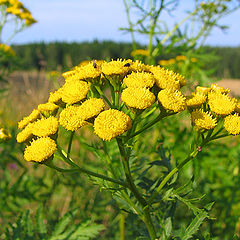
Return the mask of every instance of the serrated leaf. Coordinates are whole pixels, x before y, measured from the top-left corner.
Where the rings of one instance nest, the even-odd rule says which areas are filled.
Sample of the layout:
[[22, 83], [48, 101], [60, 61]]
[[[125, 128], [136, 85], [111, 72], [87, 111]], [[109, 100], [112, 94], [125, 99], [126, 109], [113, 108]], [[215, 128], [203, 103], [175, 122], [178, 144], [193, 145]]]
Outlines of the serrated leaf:
[[77, 212], [76, 208], [75, 210], [71, 211], [66, 213], [62, 218], [56, 225], [53, 232], [52, 233], [52, 238], [49, 239], [55, 239], [54, 237], [58, 236], [59, 235], [64, 232], [65, 229], [69, 223], [70, 223]]
[[[208, 217], [208, 211], [206, 211], [202, 210], [193, 220], [185, 230], [185, 231], [184, 235], [180, 237], [182, 240], [186, 240], [190, 239], [193, 235], [194, 234], [198, 231], [200, 226], [204, 220], [204, 219]], [[206, 205], [205, 209], [210, 210], [213, 204], [213, 203]]]

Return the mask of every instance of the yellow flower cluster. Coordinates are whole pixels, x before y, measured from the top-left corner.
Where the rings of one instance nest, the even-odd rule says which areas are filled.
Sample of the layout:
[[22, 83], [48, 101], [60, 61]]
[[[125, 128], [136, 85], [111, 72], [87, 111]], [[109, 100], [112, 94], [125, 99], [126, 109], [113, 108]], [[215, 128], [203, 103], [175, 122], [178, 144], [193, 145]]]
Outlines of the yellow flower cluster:
[[202, 87], [196, 87], [196, 93], [194, 93], [189, 97], [187, 97], [186, 103], [188, 108], [191, 113], [192, 121], [193, 125], [199, 130], [206, 130], [213, 129], [217, 125], [217, 121], [224, 118], [224, 126], [226, 130], [227, 130], [229, 134], [239, 134], [240, 132], [239, 115], [237, 114], [239, 109], [238, 107], [239, 101], [229, 95], [229, 89], [225, 89], [221, 87], [216, 84], [212, 84], [210, 88]]
[[[176, 56], [176, 58], [172, 58], [167, 60], [159, 60], [158, 63], [159, 65], [164, 66], [172, 65], [176, 63], [180, 63], [178, 64], [182, 63], [182, 62], [187, 60], [187, 57], [183, 55], [180, 55]], [[197, 58], [193, 57], [190, 59], [192, 63], [193, 63], [197, 62]]]
[[149, 56], [149, 51], [144, 49], [136, 49], [136, 50], [131, 52], [131, 56], [133, 56], [133, 57], [138, 55], [143, 56]]
[[4, 142], [10, 140], [12, 137], [10, 133], [4, 128], [0, 128], [0, 142]]
[[2, 5], [6, 6], [6, 12], [9, 14], [15, 15], [18, 18], [22, 20], [24, 20], [26, 25], [31, 25], [37, 21], [32, 17], [32, 16], [30, 12], [20, 1], [16, 0], [0, 0], [0, 5]]
[[9, 46], [5, 44], [0, 43], [0, 51], [1, 51], [8, 55], [12, 56], [16, 56], [16, 54], [13, 49]]
[[214, 128], [217, 124], [217, 120], [226, 116], [225, 123], [226, 130], [231, 134], [239, 134], [240, 130], [239, 123], [239, 116], [240, 104], [236, 99], [232, 99], [229, 95], [229, 91], [213, 84], [210, 88], [197, 87], [195, 93], [187, 97], [181, 92], [181, 88], [185, 85], [186, 80], [183, 76], [158, 66], [150, 66], [137, 61], [117, 59], [109, 62], [97, 61], [93, 61], [83, 66], [78, 66], [67, 72], [63, 73], [66, 82], [57, 90], [50, 95], [47, 103], [39, 104], [37, 109], [33, 110], [31, 114], [19, 122], [18, 127], [23, 130], [17, 135], [17, 142], [27, 142], [27, 147], [24, 156], [27, 161], [35, 161], [39, 162], [44, 161], [51, 157], [57, 149], [55, 141], [57, 137], [59, 126], [73, 132], [84, 126], [93, 124], [94, 131], [103, 141], [108, 141], [121, 135], [130, 130], [132, 126], [131, 111], [140, 113], [155, 104], [158, 104], [162, 114], [172, 114], [180, 112], [186, 109], [191, 113], [192, 123], [199, 130], [209, 130]]

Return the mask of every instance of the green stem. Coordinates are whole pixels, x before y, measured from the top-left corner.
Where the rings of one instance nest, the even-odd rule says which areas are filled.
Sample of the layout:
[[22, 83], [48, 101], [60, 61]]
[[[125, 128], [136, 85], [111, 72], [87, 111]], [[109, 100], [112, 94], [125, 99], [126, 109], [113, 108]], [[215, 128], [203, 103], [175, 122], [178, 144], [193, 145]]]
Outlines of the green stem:
[[155, 240], [156, 238], [156, 233], [151, 217], [149, 210], [148, 204], [144, 198], [141, 195], [137, 189], [136, 185], [134, 183], [133, 178], [132, 178], [129, 164], [129, 160], [126, 153], [122, 140], [117, 138], [117, 142], [122, 160], [126, 179], [129, 185], [129, 188], [135, 197], [141, 205], [143, 209], [142, 218], [142, 219], [146, 225], [147, 228], [150, 236], [151, 240]]
[[58, 148], [58, 152], [59, 152], [63, 160], [70, 165], [79, 171], [91, 176], [105, 180], [122, 186], [126, 188], [128, 188], [128, 184], [125, 183], [125, 182], [115, 179], [111, 178], [101, 174], [99, 174], [90, 170], [84, 169], [86, 168], [81, 167], [76, 164], [62, 152], [64, 151]]
[[120, 213], [120, 240], [125, 240], [125, 217], [123, 213], [121, 211]]
[[112, 108], [112, 104], [111, 103], [108, 99], [104, 94], [99, 86], [95, 86], [95, 88], [100, 95], [106, 102], [109, 106], [110, 107]]
[[75, 132], [73, 131], [71, 131], [69, 142], [68, 147], [67, 153], [67, 157], [70, 157], [71, 148], [74, 135]]

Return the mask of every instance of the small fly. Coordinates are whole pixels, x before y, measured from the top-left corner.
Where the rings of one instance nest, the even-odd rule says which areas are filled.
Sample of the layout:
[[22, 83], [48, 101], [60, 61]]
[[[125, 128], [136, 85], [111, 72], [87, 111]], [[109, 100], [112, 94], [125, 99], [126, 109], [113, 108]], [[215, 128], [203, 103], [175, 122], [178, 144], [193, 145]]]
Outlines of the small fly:
[[93, 67], [96, 68], [97, 68], [97, 64], [96, 64], [95, 60], [91, 61], [93, 62]]
[[127, 63], [123, 66], [126, 67], [130, 67], [130, 63]]

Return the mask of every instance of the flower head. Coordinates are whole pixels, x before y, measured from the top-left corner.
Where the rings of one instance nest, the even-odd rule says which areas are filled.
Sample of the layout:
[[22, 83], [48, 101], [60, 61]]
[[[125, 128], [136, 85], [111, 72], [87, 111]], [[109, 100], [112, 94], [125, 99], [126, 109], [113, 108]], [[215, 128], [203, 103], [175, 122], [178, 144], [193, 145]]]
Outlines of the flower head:
[[120, 75], [124, 76], [125, 75], [128, 73], [132, 62], [131, 60], [125, 60], [119, 59], [117, 60], [113, 60], [109, 62], [106, 62], [102, 64], [102, 71], [105, 75], [109, 76]]
[[121, 100], [128, 106], [132, 108], [139, 109], [145, 109], [151, 106], [155, 101], [155, 95], [147, 88], [140, 88], [134, 87], [130, 87], [123, 90], [121, 97]]
[[89, 86], [87, 82], [81, 81], [74, 81], [70, 82], [66, 82], [62, 87], [62, 101], [69, 104], [73, 104], [79, 102], [85, 98], [89, 90]]
[[224, 126], [226, 130], [227, 130], [229, 134], [237, 135], [240, 134], [240, 118], [239, 114], [235, 113], [234, 115], [230, 115], [225, 118], [224, 121]]
[[212, 112], [213, 112], [220, 115], [226, 115], [231, 114], [234, 110], [236, 105], [236, 101], [228, 96], [228, 95], [222, 93], [218, 91], [212, 91], [208, 93], [208, 103]]
[[32, 130], [32, 124], [34, 123], [29, 123], [22, 131], [18, 133], [16, 139], [18, 143], [27, 142], [33, 137]]
[[11, 139], [12, 137], [10, 133], [5, 129], [4, 128], [0, 128], [0, 142], [3, 141], [7, 141]]
[[30, 145], [25, 148], [24, 154], [24, 158], [27, 162], [28, 161], [42, 162], [48, 159], [54, 154], [57, 149], [57, 145], [55, 141], [49, 137], [44, 137], [42, 138], [38, 138], [37, 140], [33, 140]]
[[226, 88], [221, 87], [217, 84], [212, 84], [211, 86], [211, 90], [216, 92], [223, 93], [224, 94], [225, 93], [227, 94], [231, 91], [228, 89], [224, 89]]
[[179, 80], [180, 79], [177, 75], [177, 74], [170, 70], [165, 69], [160, 67], [152, 67], [151, 72], [153, 73], [154, 77], [156, 80], [156, 84], [159, 88], [164, 89], [169, 88], [180, 89], [181, 84]]
[[198, 86], [196, 88], [196, 94], [206, 94], [212, 89], [210, 88]]
[[59, 121], [60, 125], [64, 127], [66, 129], [71, 131], [75, 131], [77, 130], [83, 126], [87, 124], [88, 124], [85, 120], [80, 117], [78, 113], [79, 113], [79, 106], [70, 106], [66, 108], [60, 113]]
[[19, 122], [18, 123], [18, 128], [21, 129], [22, 129], [28, 125], [28, 124], [33, 122], [37, 120], [40, 116], [40, 111], [35, 109], [34, 109], [29, 116], [25, 117]]
[[110, 109], [100, 113], [96, 118], [94, 122], [94, 132], [102, 139], [106, 141], [108, 141], [122, 134], [131, 128], [131, 120], [129, 116], [122, 112], [114, 109]]
[[53, 135], [57, 132], [59, 123], [58, 122], [57, 118], [51, 116], [48, 118], [43, 118], [33, 123], [31, 128], [33, 135], [41, 137], [45, 137], [48, 136]]
[[54, 114], [52, 115], [56, 114], [56, 113], [58, 109], [60, 107], [55, 104], [50, 102], [46, 102], [48, 103], [40, 104], [38, 105], [38, 109], [43, 115]]
[[163, 89], [165, 90], [161, 90], [158, 94], [158, 99], [159, 101], [165, 109], [170, 110], [175, 112], [179, 112], [185, 110], [186, 106], [186, 99], [179, 90], [171, 89]]
[[105, 106], [104, 101], [100, 98], [91, 98], [81, 103], [83, 104], [78, 107], [78, 114], [80, 118], [86, 120], [98, 115], [104, 108]]
[[192, 123], [198, 128], [196, 129], [203, 130], [208, 130], [212, 129], [216, 126], [217, 122], [217, 120], [212, 117], [210, 113], [205, 112], [201, 109], [196, 109], [198, 110], [193, 110], [192, 115], [191, 113]]
[[192, 94], [192, 96], [188, 97], [186, 101], [187, 107], [193, 108], [201, 106], [202, 104], [206, 102], [207, 96], [205, 94], [201, 93], [195, 93], [197, 94]]
[[50, 96], [49, 97], [48, 102], [57, 104], [61, 101], [62, 95], [61, 93], [62, 89], [63, 88], [59, 88], [58, 90], [54, 92], [50, 92]]
[[146, 87], [150, 88], [154, 86], [155, 80], [152, 74], [151, 73], [141, 72], [132, 72], [132, 73], [126, 76], [123, 80], [123, 81], [127, 87], [135, 87], [142, 88]]

